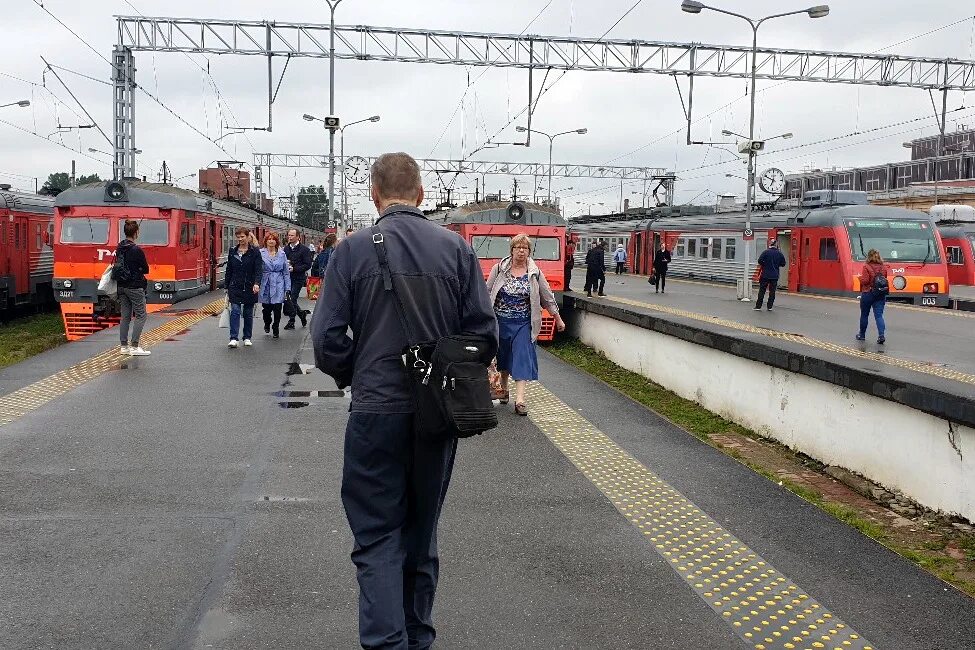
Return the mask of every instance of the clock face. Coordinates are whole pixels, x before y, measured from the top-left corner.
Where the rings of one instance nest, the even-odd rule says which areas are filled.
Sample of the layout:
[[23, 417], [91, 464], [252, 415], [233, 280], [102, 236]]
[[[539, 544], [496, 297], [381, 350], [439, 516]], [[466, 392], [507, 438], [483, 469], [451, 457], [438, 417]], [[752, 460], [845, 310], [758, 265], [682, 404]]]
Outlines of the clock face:
[[364, 158], [360, 156], [353, 156], [346, 159], [345, 164], [345, 170], [346, 178], [352, 182], [360, 184], [365, 182], [369, 179], [370, 167], [368, 161]]
[[782, 170], [775, 168], [770, 168], [762, 172], [759, 181], [759, 186], [765, 193], [776, 195], [781, 195], [785, 189], [785, 176]]

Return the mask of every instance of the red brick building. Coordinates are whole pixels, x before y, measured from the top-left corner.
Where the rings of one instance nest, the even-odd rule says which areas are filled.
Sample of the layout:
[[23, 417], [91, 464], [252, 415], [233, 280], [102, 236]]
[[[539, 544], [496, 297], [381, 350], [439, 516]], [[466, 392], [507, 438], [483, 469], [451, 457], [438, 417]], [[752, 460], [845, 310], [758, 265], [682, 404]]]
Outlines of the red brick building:
[[215, 197], [229, 199], [241, 202], [251, 202], [250, 173], [244, 170], [225, 167], [202, 169], [198, 172], [199, 190]]

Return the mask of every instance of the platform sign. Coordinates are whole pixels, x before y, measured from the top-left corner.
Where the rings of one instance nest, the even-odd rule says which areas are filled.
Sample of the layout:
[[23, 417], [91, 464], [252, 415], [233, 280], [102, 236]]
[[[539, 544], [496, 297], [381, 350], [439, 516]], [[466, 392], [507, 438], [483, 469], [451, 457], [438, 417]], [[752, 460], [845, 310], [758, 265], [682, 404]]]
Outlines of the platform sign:
[[743, 230], [742, 237], [744, 241], [750, 241], [754, 240], [754, 233], [753, 229], [747, 228]]

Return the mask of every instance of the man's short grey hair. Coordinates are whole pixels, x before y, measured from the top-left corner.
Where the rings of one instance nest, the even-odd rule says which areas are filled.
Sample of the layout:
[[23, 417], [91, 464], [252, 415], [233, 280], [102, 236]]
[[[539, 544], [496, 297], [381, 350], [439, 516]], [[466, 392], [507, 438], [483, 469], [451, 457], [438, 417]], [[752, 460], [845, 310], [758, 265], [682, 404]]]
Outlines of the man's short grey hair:
[[408, 154], [401, 152], [383, 154], [374, 162], [371, 168], [372, 184], [380, 199], [410, 199], [418, 197], [422, 187], [419, 167], [415, 159]]

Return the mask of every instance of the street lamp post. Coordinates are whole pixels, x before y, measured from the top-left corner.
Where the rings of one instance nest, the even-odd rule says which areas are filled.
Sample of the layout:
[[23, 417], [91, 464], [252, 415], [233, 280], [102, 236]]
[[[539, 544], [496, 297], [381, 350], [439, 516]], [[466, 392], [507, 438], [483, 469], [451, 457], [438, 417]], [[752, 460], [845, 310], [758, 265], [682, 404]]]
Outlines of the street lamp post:
[[344, 225], [347, 219], [346, 174], [346, 162], [344, 154], [344, 130], [348, 127], [357, 124], [367, 122], [377, 122], [381, 119], [378, 114], [373, 116], [349, 123], [340, 128], [340, 158], [342, 166], [341, 185], [342, 200], [341, 209], [342, 220]]
[[[548, 202], [551, 202], [552, 167], [553, 161], [553, 151], [554, 139], [560, 136], [573, 133], [584, 134], [588, 132], [588, 128], [580, 128], [551, 135], [534, 129], [529, 130], [533, 133], [537, 133], [548, 138], [550, 142], [549, 152], [548, 187]], [[521, 132], [529, 132], [528, 128], [521, 126], [516, 126], [516, 131]]]
[[[756, 77], [757, 73], [757, 36], [759, 27], [765, 22], [772, 19], [804, 13], [811, 18], [822, 18], [829, 14], [829, 5], [819, 5], [804, 9], [771, 15], [755, 20], [741, 14], [706, 5], [696, 0], [683, 0], [681, 8], [684, 12], [697, 14], [706, 9], [743, 19], [751, 26], [753, 33], [753, 41], [751, 57], [750, 104], [748, 140], [748, 165], [746, 195], [746, 230], [751, 230], [751, 219], [753, 204], [755, 177], [755, 158], [757, 153], [751, 145], [754, 140]], [[751, 300], [750, 257], [749, 245], [744, 245], [743, 300]]]
[[[330, 70], [329, 79], [329, 116], [335, 116], [334, 80], [335, 58], [335, 10], [342, 0], [325, 0], [330, 10], [330, 35], [329, 66]], [[327, 202], [329, 215], [328, 220], [332, 219], [334, 215], [334, 176], [335, 172], [334, 155], [334, 142], [335, 128], [329, 128], [329, 178]], [[344, 223], [345, 219], [343, 213], [342, 218], [342, 228], [337, 230], [337, 237], [344, 237], [346, 227]]]

